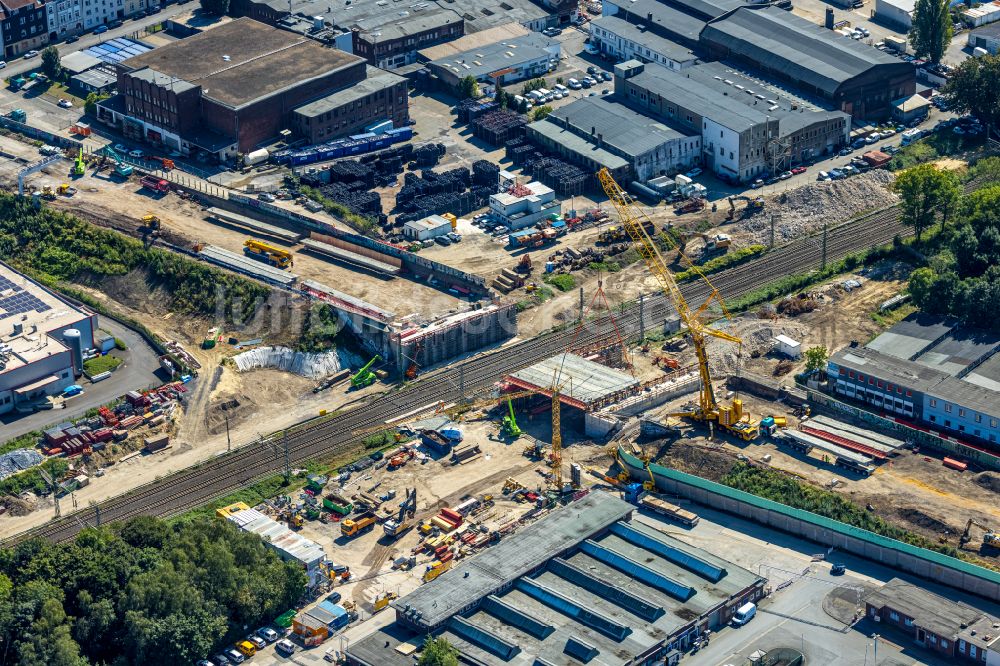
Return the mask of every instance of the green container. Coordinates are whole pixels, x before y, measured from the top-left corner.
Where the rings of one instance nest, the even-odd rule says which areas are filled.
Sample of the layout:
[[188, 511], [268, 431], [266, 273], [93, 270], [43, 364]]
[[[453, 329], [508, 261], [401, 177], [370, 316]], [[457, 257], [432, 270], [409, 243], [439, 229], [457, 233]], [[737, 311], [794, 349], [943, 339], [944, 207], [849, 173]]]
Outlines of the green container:
[[288, 610], [274, 620], [274, 624], [278, 626], [283, 628], [287, 628], [291, 627], [293, 619], [297, 614], [295, 610]]
[[331, 493], [324, 496], [323, 499], [323, 505], [325, 509], [343, 515], [349, 515], [353, 510], [353, 504], [345, 498], [336, 494]]

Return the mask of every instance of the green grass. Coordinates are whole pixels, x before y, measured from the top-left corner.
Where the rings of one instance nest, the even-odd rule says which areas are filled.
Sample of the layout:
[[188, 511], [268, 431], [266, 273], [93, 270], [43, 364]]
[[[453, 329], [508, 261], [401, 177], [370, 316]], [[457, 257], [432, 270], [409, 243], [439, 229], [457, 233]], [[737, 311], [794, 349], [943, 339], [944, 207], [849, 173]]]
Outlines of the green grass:
[[121, 365], [122, 360], [116, 357], [109, 355], [104, 355], [84, 361], [83, 366], [85, 372], [92, 377], [101, 373], [114, 370]]
[[562, 292], [566, 292], [572, 290], [576, 285], [575, 277], [570, 274], [553, 274], [545, 276], [544, 281]]
[[699, 266], [697, 270], [690, 268], [675, 274], [675, 279], [679, 281], [686, 281], [697, 279], [700, 274], [708, 275], [738, 265], [755, 258], [769, 250], [765, 245], [751, 245], [710, 260]]
[[941, 132], [937, 132], [926, 138], [901, 148], [892, 158], [888, 164], [888, 168], [893, 171], [903, 170], [913, 166], [980, 147], [984, 141], [983, 137], [958, 136], [950, 131], [946, 130]]
[[591, 262], [588, 264], [588, 268], [609, 273], [619, 272], [622, 268], [620, 263], [612, 261], [612, 262], [603, 261], [601, 262]]
[[911, 303], [907, 302], [895, 308], [885, 312], [872, 312], [870, 316], [873, 321], [881, 327], [888, 328], [897, 323], [919, 309]]
[[0, 454], [4, 454], [17, 449], [35, 449], [38, 443], [43, 436], [42, 430], [36, 430], [16, 437], [0, 445]]

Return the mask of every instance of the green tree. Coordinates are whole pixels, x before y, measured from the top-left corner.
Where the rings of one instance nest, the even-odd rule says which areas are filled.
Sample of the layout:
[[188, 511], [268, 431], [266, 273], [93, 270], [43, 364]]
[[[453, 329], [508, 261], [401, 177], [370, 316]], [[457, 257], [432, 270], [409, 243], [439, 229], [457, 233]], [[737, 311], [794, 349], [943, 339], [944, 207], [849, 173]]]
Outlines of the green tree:
[[42, 70], [50, 79], [57, 80], [62, 76], [62, 68], [58, 49], [54, 46], [49, 46], [41, 51], [41, 66]]
[[912, 19], [912, 25], [909, 35], [910, 41], [917, 57], [926, 58], [937, 64], [940, 61], [952, 38], [953, 26], [948, 0], [916, 0], [914, 7]]
[[940, 211], [944, 220], [948, 212], [958, 199], [961, 190], [953, 173], [938, 168], [932, 164], [922, 164], [904, 171], [898, 175], [892, 186], [893, 190], [901, 196], [902, 218], [904, 223], [914, 228], [918, 243], [923, 231], [932, 223], [936, 214]]
[[436, 638], [428, 636], [425, 640], [422, 652], [418, 662], [418, 666], [458, 666], [458, 651], [444, 637]]
[[473, 98], [478, 98], [480, 95], [479, 86], [474, 76], [468, 75], [459, 81], [458, 90], [460, 97], [464, 99]]
[[494, 102], [498, 104], [501, 109], [507, 108], [508, 104], [508, 97], [507, 93], [503, 90], [499, 83], [496, 87], [494, 98]]
[[959, 113], [970, 113], [985, 124], [988, 137], [1000, 122], [1000, 56], [986, 55], [981, 57], [966, 58], [951, 74], [948, 82], [942, 91], [953, 106], [953, 110]]
[[821, 372], [825, 371], [829, 354], [828, 349], [824, 346], [817, 346], [805, 350], [806, 370], [810, 372]]
[[928, 301], [938, 277], [933, 269], [924, 267], [916, 269], [910, 276], [908, 284], [908, 290], [914, 303], [919, 307], [923, 307]]
[[548, 116], [553, 110], [551, 106], [547, 105], [542, 105], [544, 106], [534, 108], [532, 112], [532, 119], [536, 121], [541, 120]]
[[218, 16], [222, 16], [228, 13], [230, 5], [230, 0], [200, 0], [200, 5], [207, 13]]

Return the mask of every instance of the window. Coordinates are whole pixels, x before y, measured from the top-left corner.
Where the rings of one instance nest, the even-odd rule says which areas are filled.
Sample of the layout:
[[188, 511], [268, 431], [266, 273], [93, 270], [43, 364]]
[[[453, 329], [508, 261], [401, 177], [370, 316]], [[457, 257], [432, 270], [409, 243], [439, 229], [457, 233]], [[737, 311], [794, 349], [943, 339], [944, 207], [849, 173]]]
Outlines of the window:
[[966, 641], [964, 640], [959, 640], [958, 646], [961, 653], [965, 653], [966, 651]]
[[969, 644], [969, 655], [972, 659], [977, 657], [977, 647], [974, 645]]
[[933, 635], [928, 635], [930, 645], [936, 645], [937, 643], [937, 638]]
[[940, 644], [941, 648], [946, 649], [949, 647], [948, 641], [944, 639], [940, 639]]
[[959, 417], [964, 417], [965, 415], [965, 409], [963, 408], [959, 408], [958, 413], [959, 411]]
[[842, 376], [847, 374], [847, 372], [845, 368], [839, 368], [839, 375], [841, 375]]
[[883, 383], [880, 379], [877, 383], [877, 387], [880, 389], [884, 388], [883, 387]]
[[914, 626], [913, 625], [913, 619], [911, 618], [906, 617], [905, 619], [904, 617], [904, 622], [905, 626], [910, 627]]
[[978, 413], [976, 413], [975, 416], [975, 422], [977, 423], [981, 423], [982, 421], [982, 415]]
[[855, 378], [855, 372], [853, 371], [849, 371], [848, 375], [851, 379]]
[[937, 403], [936, 399], [933, 399], [933, 398], [929, 400], [930, 406], [930, 407], [934, 408], [937, 407]]
[[912, 397], [912, 392], [911, 390], [907, 390], [906, 392], [906, 396], [908, 397]]
[[898, 621], [899, 619], [899, 614], [894, 611], [890, 611], [890, 619], [894, 621]]
[[871, 385], [875, 385], [875, 380], [873, 377], [869, 377], [868, 380], [868, 384]]
[[950, 413], [952, 412], [952, 408], [951, 404], [947, 403], [946, 403], [944, 407], [944, 409], [946, 413]]

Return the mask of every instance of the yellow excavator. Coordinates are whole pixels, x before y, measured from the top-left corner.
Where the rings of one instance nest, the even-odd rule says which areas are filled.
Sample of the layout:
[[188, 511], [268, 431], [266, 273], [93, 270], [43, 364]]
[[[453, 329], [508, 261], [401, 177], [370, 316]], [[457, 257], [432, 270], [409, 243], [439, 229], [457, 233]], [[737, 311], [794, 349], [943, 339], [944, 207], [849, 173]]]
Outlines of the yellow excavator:
[[621, 222], [649, 271], [657, 280], [663, 292], [674, 305], [687, 330], [696, 353], [701, 383], [697, 405], [692, 410], [669, 415], [690, 418], [708, 424], [711, 429], [716, 425], [740, 439], [747, 441], [756, 439], [759, 434], [759, 422], [750, 418], [740, 399], [734, 399], [731, 405], [720, 404], [716, 396], [710, 371], [706, 347], [707, 337], [713, 337], [739, 345], [743, 344], [740, 338], [724, 331], [711, 327], [702, 319], [713, 302], [718, 304], [724, 315], [729, 316], [720, 293], [694, 263], [681, 252], [681, 259], [698, 274], [709, 290], [708, 298], [695, 309], [688, 304], [655, 242], [646, 231], [649, 219], [628, 193], [621, 188], [607, 169], [603, 168], [597, 174], [605, 192], [617, 210]]

